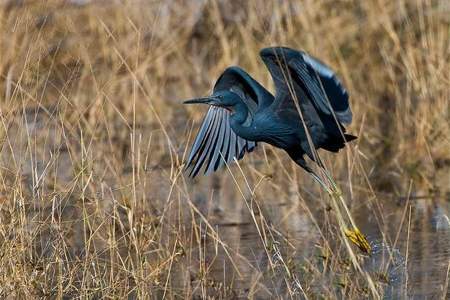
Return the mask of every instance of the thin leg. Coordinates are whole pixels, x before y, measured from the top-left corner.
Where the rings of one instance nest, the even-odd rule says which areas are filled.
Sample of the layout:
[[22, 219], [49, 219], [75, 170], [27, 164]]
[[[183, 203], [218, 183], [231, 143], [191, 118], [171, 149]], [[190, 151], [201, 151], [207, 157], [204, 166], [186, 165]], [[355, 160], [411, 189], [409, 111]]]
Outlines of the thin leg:
[[[308, 157], [313, 161], [317, 163], [322, 169], [325, 169], [324, 165], [322, 161], [318, 155], [314, 155], [311, 151], [307, 151], [305, 152]], [[309, 148], [308, 150], [310, 150]]]
[[295, 159], [295, 162], [310, 174], [314, 180], [320, 184], [326, 191], [330, 193], [330, 189], [327, 186], [322, 180], [307, 164], [303, 157], [302, 157]]
[[317, 163], [318, 165], [323, 171], [331, 184], [335, 187], [334, 181], [329, 173], [325, 167], [321, 159], [318, 155], [314, 155], [308, 151], [306, 153], [310, 159]]

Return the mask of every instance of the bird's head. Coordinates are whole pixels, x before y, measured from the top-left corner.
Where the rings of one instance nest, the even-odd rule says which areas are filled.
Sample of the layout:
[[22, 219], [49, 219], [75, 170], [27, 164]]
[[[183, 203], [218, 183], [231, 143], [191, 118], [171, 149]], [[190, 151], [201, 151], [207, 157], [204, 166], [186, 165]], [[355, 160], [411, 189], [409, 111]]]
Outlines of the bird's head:
[[185, 101], [184, 100], [184, 104], [207, 104], [211, 106], [215, 106], [224, 108], [230, 111], [233, 111], [233, 107], [241, 101], [241, 98], [235, 93], [231, 91], [225, 90], [221, 91], [214, 92], [211, 96], [202, 98], [198, 98]]

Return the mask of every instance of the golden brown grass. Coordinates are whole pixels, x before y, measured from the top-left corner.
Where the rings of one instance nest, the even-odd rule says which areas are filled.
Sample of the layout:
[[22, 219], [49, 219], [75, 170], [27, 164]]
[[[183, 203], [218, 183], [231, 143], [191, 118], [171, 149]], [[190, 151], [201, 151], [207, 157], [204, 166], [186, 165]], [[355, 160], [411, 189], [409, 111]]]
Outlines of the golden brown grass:
[[[65, 1], [8, 1], [0, 6], [0, 275], [0, 297], [161, 298], [238, 298], [349, 298], [382, 297], [386, 287], [384, 274], [359, 271], [350, 263], [329, 197], [282, 152], [264, 145], [240, 162], [208, 178], [187, 179], [181, 171], [188, 144], [205, 110], [181, 106], [182, 99], [208, 94], [217, 76], [229, 65], [239, 64], [267, 87], [272, 85], [268, 74], [258, 57], [258, 49], [271, 45], [283, 45], [306, 50], [337, 69], [349, 90], [355, 119], [349, 131], [359, 136], [358, 141], [337, 155], [321, 153], [342, 190], [356, 224], [373, 215], [383, 242], [395, 248], [400, 235], [410, 236], [411, 208], [403, 204], [399, 231], [391, 231], [383, 207], [394, 196], [445, 194], [450, 186], [450, 107], [450, 7], [446, 1], [417, 0], [327, 1], [219, 1], [100, 1], [78, 7]], [[265, 253], [254, 262], [248, 250], [240, 246], [244, 238], [234, 224], [246, 223], [257, 238], [250, 243]], [[361, 265], [369, 258], [354, 250]], [[299, 240], [295, 233], [303, 229], [310, 233]], [[402, 287], [401, 295], [408, 295], [407, 287]]]

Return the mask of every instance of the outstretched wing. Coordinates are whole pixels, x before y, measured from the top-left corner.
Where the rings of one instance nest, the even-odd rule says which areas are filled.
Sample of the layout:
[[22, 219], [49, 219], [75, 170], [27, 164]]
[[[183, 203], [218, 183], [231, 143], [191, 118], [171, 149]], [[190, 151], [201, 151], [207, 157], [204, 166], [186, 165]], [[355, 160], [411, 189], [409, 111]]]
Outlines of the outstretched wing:
[[248, 141], [236, 135], [231, 128], [229, 124], [229, 118], [230, 114], [227, 110], [217, 107], [211, 106], [208, 111], [196, 137], [191, 151], [186, 163], [186, 168], [190, 169], [189, 176], [195, 177], [204, 165], [204, 173], [207, 175], [221, 167], [226, 163], [231, 163], [234, 158], [241, 159], [246, 152], [252, 152], [256, 146], [255, 142]]
[[298, 52], [299, 55], [297, 55], [289, 60], [288, 64], [290, 68], [294, 73], [306, 90], [317, 109], [327, 115], [332, 115], [333, 111], [340, 123], [345, 124], [350, 124], [352, 120], [352, 114], [350, 106], [348, 93], [339, 80], [334, 72], [327, 66], [325, 64], [303, 52]]
[[[190, 171], [188, 176], [195, 177], [203, 167], [206, 176], [224, 165], [232, 162], [234, 158], [241, 159], [246, 152], [252, 152], [256, 146], [255, 142], [246, 140], [238, 136], [232, 129], [229, 122], [230, 114], [228, 110], [222, 108], [211, 106], [208, 111], [199, 130], [186, 163], [186, 168]], [[243, 70], [237, 67], [230, 67], [225, 70], [218, 80], [215, 85], [213, 94], [218, 91], [229, 90], [239, 95], [247, 105], [251, 113], [255, 112], [257, 108], [267, 105], [273, 101], [273, 96]]]

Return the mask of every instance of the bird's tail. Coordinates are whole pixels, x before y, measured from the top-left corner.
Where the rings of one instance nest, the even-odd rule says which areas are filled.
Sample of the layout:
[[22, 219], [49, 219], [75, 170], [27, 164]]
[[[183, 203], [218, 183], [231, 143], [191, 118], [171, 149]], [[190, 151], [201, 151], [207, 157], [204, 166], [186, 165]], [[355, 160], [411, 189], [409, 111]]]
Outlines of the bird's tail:
[[341, 149], [345, 147], [345, 143], [347, 143], [356, 139], [357, 139], [357, 137], [353, 135], [348, 134], [344, 134], [344, 138], [343, 140], [341, 135], [339, 138], [335, 138], [329, 141], [320, 147], [328, 151], [333, 152], [337, 152]]
[[356, 139], [357, 139], [357, 136], [356, 136], [349, 134], [344, 134], [345, 139], [345, 143], [346, 141], [347, 143]]

